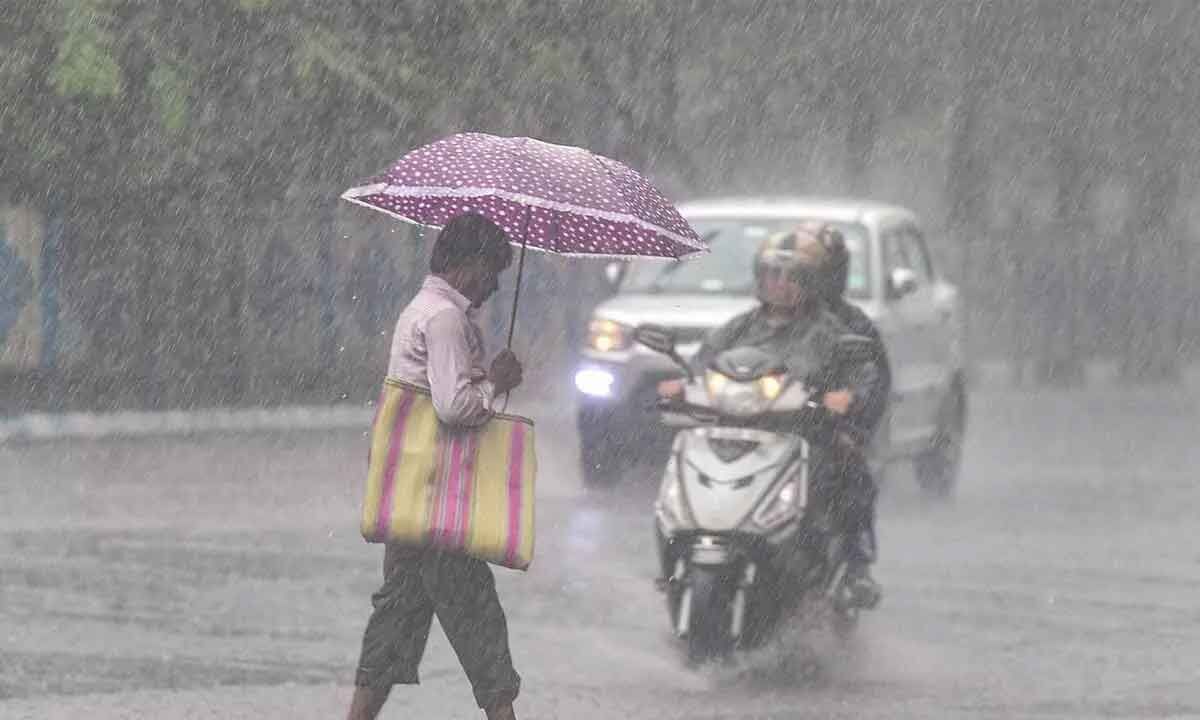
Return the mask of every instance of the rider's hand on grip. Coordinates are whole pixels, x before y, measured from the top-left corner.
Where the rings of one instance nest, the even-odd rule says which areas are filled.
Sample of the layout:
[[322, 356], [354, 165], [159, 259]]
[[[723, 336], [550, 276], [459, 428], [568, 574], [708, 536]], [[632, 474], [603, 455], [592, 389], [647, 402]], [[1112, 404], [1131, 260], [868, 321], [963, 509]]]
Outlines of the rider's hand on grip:
[[670, 379], [659, 382], [657, 386], [657, 392], [660, 399], [671, 399], [683, 396], [685, 384], [682, 379]]
[[827, 391], [822, 398], [822, 403], [823, 407], [836, 415], [843, 416], [847, 414], [853, 401], [854, 397], [852, 392], [848, 390]]

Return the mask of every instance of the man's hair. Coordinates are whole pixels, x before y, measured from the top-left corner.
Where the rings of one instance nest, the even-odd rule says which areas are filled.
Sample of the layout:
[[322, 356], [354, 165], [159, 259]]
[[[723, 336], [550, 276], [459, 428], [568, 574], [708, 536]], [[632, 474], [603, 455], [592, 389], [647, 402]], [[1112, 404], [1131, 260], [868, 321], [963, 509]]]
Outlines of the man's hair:
[[480, 256], [497, 267], [507, 267], [512, 258], [512, 252], [505, 231], [484, 216], [472, 212], [454, 217], [442, 228], [434, 245], [430, 262], [431, 272], [440, 274], [453, 270]]

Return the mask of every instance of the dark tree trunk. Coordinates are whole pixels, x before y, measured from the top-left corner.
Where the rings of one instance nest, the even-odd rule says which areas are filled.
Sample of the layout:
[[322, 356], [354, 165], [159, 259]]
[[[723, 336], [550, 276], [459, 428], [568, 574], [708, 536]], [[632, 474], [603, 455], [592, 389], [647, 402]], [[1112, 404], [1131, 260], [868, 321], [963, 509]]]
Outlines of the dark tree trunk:
[[1082, 224], [1082, 198], [1085, 191], [1082, 154], [1071, 131], [1060, 129], [1056, 134], [1056, 163], [1058, 186], [1055, 201], [1055, 220], [1052, 232], [1041, 241], [1047, 246], [1039, 249], [1046, 261], [1048, 281], [1042, 289], [1047, 295], [1043, 304], [1045, 317], [1040, 318], [1044, 334], [1036, 344], [1036, 379], [1041, 384], [1077, 386], [1084, 382], [1083, 340], [1081, 335], [1082, 292], [1085, 281], [1083, 247], [1085, 240]]

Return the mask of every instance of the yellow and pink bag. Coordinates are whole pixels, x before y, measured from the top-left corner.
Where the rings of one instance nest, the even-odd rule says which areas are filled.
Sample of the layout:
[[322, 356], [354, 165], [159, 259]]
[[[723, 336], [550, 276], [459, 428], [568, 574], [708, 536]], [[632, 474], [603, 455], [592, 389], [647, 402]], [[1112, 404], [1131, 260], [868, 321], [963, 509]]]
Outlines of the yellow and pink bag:
[[526, 570], [532, 561], [534, 541], [534, 491], [536, 464], [533, 422], [520, 416], [496, 414], [479, 428], [452, 428], [437, 420], [429, 390], [388, 377], [384, 384], [372, 429], [365, 496], [363, 501], [361, 533], [368, 542], [429, 546], [462, 553], [508, 568]]

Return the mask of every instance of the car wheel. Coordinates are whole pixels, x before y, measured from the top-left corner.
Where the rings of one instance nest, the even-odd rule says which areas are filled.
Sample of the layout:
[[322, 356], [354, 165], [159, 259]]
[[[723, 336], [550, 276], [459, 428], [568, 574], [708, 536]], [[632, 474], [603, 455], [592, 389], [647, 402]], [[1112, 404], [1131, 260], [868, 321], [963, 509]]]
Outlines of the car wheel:
[[926, 494], [935, 498], [947, 498], [953, 495], [960, 470], [965, 432], [967, 407], [965, 390], [960, 383], [956, 383], [943, 408], [937, 431], [929, 448], [916, 457], [914, 467], [917, 482]]

